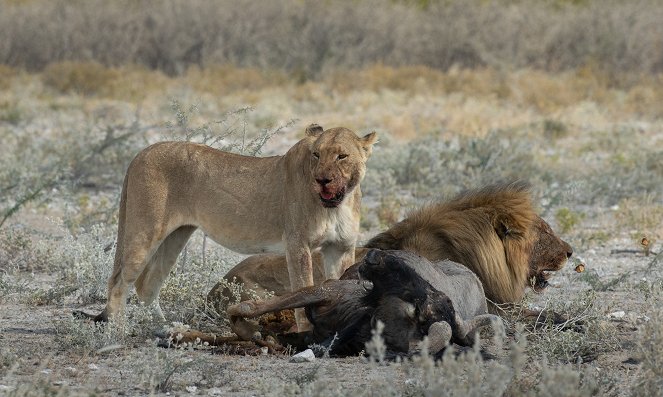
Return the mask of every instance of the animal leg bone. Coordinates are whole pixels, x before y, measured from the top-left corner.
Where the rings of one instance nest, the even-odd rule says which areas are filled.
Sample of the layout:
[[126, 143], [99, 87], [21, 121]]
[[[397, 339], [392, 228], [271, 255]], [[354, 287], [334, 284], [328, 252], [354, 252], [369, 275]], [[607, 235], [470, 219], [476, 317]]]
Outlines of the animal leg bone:
[[325, 288], [329, 283], [318, 286], [308, 287], [280, 296], [265, 300], [257, 301], [245, 301], [228, 307], [227, 312], [229, 316], [246, 317], [257, 317], [263, 314], [281, 310], [299, 308], [319, 303], [325, 301], [328, 297], [329, 288]]
[[244, 319], [245, 318], [254, 318], [266, 313], [282, 310], [299, 308], [324, 302], [332, 298], [335, 293], [334, 283], [342, 283], [342, 281], [334, 280], [329, 280], [318, 286], [308, 287], [284, 295], [261, 301], [245, 301], [228, 307], [227, 312], [229, 316], [232, 330], [241, 338], [249, 341], [255, 337], [257, 330], [257, 325]]

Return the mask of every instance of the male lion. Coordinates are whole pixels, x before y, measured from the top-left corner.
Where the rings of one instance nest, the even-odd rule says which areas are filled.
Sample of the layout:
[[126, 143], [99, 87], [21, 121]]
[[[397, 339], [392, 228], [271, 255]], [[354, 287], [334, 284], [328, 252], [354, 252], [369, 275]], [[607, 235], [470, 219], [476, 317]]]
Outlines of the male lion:
[[[481, 280], [487, 297], [493, 304], [514, 303], [519, 302], [528, 286], [539, 292], [546, 287], [551, 273], [562, 268], [573, 251], [569, 244], [557, 237], [546, 222], [534, 212], [528, 187], [524, 182], [508, 184], [498, 184], [466, 192], [449, 201], [427, 205], [410, 213], [405, 219], [369, 240], [365, 248], [357, 248], [355, 256], [361, 261], [368, 248], [412, 251], [431, 261], [450, 260], [461, 264], [472, 270]], [[280, 295], [290, 291], [288, 280], [282, 269], [285, 258], [277, 255], [260, 255], [247, 258], [232, 269], [224, 278], [242, 283], [259, 294], [270, 291]], [[208, 301], [216, 306], [218, 311], [222, 309], [220, 297], [230, 295], [219, 282], [208, 294]], [[313, 254], [314, 274], [323, 281], [318, 256]], [[351, 277], [352, 269], [348, 269], [342, 278]], [[496, 308], [492, 306], [491, 311], [495, 312]], [[241, 299], [250, 299], [249, 295]]]
[[[113, 272], [109, 280], [107, 306], [94, 320], [104, 321], [123, 312], [130, 283], [135, 284], [138, 297], [144, 304], [156, 303], [156, 310], [163, 317], [157, 301], [160, 288], [189, 237], [199, 227], [216, 242], [239, 253], [286, 252], [281, 271], [288, 274], [290, 289], [314, 285], [310, 250], [321, 246], [325, 278], [338, 278], [342, 269], [354, 263], [354, 249], [359, 226], [361, 193], [359, 184], [365, 173], [365, 165], [376, 138], [375, 131], [361, 138], [346, 128], [325, 129], [315, 124], [306, 128], [306, 137], [294, 145], [285, 155], [261, 158], [246, 157], [217, 150], [204, 145], [186, 142], [164, 142], [155, 144], [140, 152], [130, 164], [124, 182], [120, 204], [117, 247]], [[304, 330], [308, 324], [301, 312], [297, 323]]]

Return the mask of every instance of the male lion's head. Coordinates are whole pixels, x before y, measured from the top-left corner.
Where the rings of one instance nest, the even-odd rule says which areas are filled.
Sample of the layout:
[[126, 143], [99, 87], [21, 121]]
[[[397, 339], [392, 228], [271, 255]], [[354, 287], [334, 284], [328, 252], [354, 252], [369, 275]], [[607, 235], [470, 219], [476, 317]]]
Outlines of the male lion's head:
[[552, 273], [561, 269], [573, 253], [572, 247], [556, 235], [548, 224], [542, 219], [538, 217], [533, 226], [535, 239], [529, 258], [529, 279], [531, 287], [538, 292], [543, 290], [548, 284], [548, 280]]
[[450, 201], [428, 205], [411, 213], [407, 218], [371, 239], [365, 246], [373, 248], [414, 251], [430, 260], [448, 259], [462, 264], [474, 271], [482, 282], [487, 297], [494, 303], [514, 303], [521, 299], [527, 286], [541, 292], [547, 285], [552, 272], [562, 269], [573, 252], [571, 246], [554, 234], [549, 225], [534, 211], [528, 186], [523, 183], [493, 185], [466, 192]]
[[351, 131], [345, 128], [333, 128], [325, 130], [317, 124], [313, 124], [306, 129], [306, 134], [313, 139], [310, 148], [310, 170], [312, 178], [312, 185], [313, 193], [318, 196], [323, 206], [329, 208], [336, 207], [341, 204], [346, 195], [350, 193], [360, 182], [363, 178], [365, 173], [365, 164], [371, 152], [372, 146], [377, 138], [377, 134], [373, 132], [361, 138]]

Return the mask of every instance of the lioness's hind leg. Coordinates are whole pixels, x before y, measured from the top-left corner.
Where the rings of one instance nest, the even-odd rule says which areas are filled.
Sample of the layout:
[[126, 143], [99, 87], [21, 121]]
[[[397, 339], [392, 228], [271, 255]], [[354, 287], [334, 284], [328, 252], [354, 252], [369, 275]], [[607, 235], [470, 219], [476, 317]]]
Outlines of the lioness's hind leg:
[[[137, 295], [141, 302], [148, 305], [155, 301], [158, 296], [161, 287], [171, 269], [175, 264], [178, 257], [191, 235], [196, 230], [196, 226], [187, 226], [180, 227], [169, 234], [160, 245], [147, 264], [135, 283]], [[157, 307], [157, 313], [161, 310]]]
[[113, 274], [109, 280], [108, 302], [106, 307], [100, 316], [108, 317], [112, 317], [117, 315], [122, 316], [126, 303], [129, 287], [134, 284], [144, 271], [151, 257], [158, 249], [162, 240], [153, 235], [139, 235], [135, 233], [125, 235], [123, 250], [116, 253], [116, 262]]

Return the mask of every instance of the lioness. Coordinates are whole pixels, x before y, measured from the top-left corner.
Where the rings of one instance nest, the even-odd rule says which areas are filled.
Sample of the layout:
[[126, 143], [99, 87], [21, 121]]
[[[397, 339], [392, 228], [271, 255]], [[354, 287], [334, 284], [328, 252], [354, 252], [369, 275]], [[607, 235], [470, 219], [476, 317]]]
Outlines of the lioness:
[[[113, 272], [109, 280], [107, 306], [94, 320], [104, 321], [123, 312], [130, 283], [135, 285], [139, 299], [146, 304], [154, 302], [158, 314], [164, 318], [157, 301], [160, 289], [188, 238], [199, 227], [216, 242], [239, 253], [286, 252], [289, 286], [294, 290], [313, 285], [311, 250], [321, 246], [325, 278], [338, 278], [342, 269], [354, 263], [354, 249], [359, 226], [361, 193], [359, 185], [365, 174], [365, 165], [377, 136], [375, 132], [360, 138], [347, 128], [334, 128], [323, 131], [321, 126], [313, 124], [306, 129], [306, 137], [294, 145], [285, 155], [261, 158], [248, 157], [216, 150], [204, 145], [187, 142], [164, 142], [155, 144], [141, 151], [131, 163], [125, 176], [120, 205], [117, 245]], [[299, 330], [305, 330], [308, 324], [303, 313], [296, 314]]]

